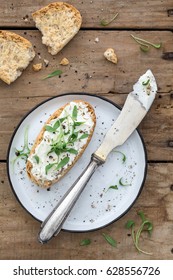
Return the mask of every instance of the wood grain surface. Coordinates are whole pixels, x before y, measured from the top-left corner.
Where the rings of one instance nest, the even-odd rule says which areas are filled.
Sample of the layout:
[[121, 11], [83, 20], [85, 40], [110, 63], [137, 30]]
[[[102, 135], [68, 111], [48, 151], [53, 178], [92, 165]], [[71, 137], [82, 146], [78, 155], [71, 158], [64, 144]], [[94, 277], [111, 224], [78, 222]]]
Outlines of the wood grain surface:
[[[36, 28], [32, 20], [31, 13], [52, 1], [19, 1], [15, 0], [7, 1], [0, 0], [0, 29], [10, 30], [30, 40], [34, 47], [36, 54], [35, 59], [17, 80], [9, 86], [0, 80], [0, 232], [0, 259], [151, 259], [173, 259], [173, 244], [172, 240], [173, 230], [173, 98], [173, 61], [171, 57], [173, 50], [173, 1], [115, 1], [111, 0], [75, 1], [67, 1], [80, 10], [83, 18], [82, 28], [67, 46], [55, 56], [51, 56], [41, 41], [41, 34]], [[124, 217], [103, 229], [88, 233], [72, 233], [63, 231], [49, 243], [44, 245], [38, 244], [37, 235], [40, 228], [40, 223], [36, 221], [21, 207], [12, 191], [7, 177], [6, 166], [6, 156], [11, 137], [16, 127], [21, 120], [32, 108], [50, 97], [70, 92], [86, 92], [105, 97], [119, 105], [123, 106], [125, 100], [133, 85], [137, 80], [147, 69], [152, 69], [158, 84], [158, 93], [155, 101], [150, 111], [139, 127], [145, 142], [148, 159], [148, 169], [147, 178], [142, 193], [134, 205]], [[151, 237], [144, 233], [141, 239], [141, 247], [153, 253], [151, 256], [138, 253], [133, 245], [131, 233], [125, 228], [125, 224], [128, 219], [135, 219], [139, 224], [138, 210], [142, 210], [154, 225], [153, 233]], [[147, 53], [141, 51], [138, 44], [132, 39], [131, 34], [155, 43], [162, 43], [162, 47], [158, 49], [151, 48]], [[114, 48], [118, 58], [117, 66], [104, 59], [103, 53], [109, 47]], [[112, 247], [103, 240], [102, 233], [106, 233], [117, 239], [117, 248]], [[99, 24], [102, 19], [109, 19], [119, 11], [118, 18], [105, 28]], [[63, 71], [62, 76], [44, 80], [42, 79], [57, 68]], [[32, 64], [43, 62], [43, 69], [37, 73], [33, 71]], [[85, 238], [90, 238], [92, 243], [88, 246], [80, 246], [80, 241]], [[69, 65], [63, 66], [58, 63], [65, 57], [70, 61]], [[45, 59], [50, 62], [47, 68], [44, 63]]]

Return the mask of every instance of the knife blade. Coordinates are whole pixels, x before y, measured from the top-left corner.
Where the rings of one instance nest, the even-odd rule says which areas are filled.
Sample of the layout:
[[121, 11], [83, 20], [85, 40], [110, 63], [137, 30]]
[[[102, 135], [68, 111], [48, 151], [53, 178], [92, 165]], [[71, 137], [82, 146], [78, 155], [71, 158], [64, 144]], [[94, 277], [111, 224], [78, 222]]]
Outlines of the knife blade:
[[104, 140], [100, 146], [92, 156], [89, 164], [79, 177], [63, 197], [41, 225], [41, 229], [38, 236], [38, 240], [42, 243], [48, 242], [52, 237], [57, 235], [60, 231], [62, 227], [64, 222], [83, 190], [85, 186], [98, 166], [102, 164], [106, 161], [107, 157], [112, 150], [116, 147], [122, 145], [129, 137], [137, 127], [142, 120], [145, 116], [150, 108], [155, 98], [157, 91], [157, 86], [155, 78], [150, 69], [145, 74], [141, 76], [137, 82], [133, 87], [133, 91], [129, 93], [126, 100], [122, 110], [112, 126], [108, 131], [105, 136]]

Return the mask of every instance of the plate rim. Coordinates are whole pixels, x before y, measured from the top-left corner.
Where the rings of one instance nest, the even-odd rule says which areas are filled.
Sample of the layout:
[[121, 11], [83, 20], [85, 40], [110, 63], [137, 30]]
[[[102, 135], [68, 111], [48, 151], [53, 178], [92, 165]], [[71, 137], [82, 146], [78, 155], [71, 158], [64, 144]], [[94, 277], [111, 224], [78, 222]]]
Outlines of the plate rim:
[[[41, 223], [43, 222], [34, 216], [23, 204], [18, 197], [16, 193], [10, 177], [9, 162], [10, 164], [9, 158], [11, 147], [13, 140], [20, 126], [27, 117], [28, 116], [35, 110], [42, 105], [56, 98], [57, 98], [69, 95], [84, 95], [101, 99], [111, 104], [117, 108], [117, 109], [121, 110], [122, 108], [114, 102], [105, 97], [90, 93], [84, 92], [66, 92], [68, 93], [64, 93], [54, 96], [50, 97], [41, 102], [36, 105], [23, 116], [17, 125], [12, 134], [7, 150], [6, 161], [7, 177], [10, 184], [10, 186], [14, 195], [18, 202], [27, 213], [33, 218], [37, 221]], [[141, 141], [144, 153], [144, 166], [145, 164], [143, 179], [137, 195], [134, 200], [124, 212], [116, 218], [106, 224], [99, 227], [94, 228], [90, 229], [78, 230], [62, 229], [63, 231], [68, 232], [76, 232], [80, 233], [85, 232], [90, 232], [98, 230], [106, 227], [122, 218], [132, 207], [135, 203], [140, 195], [143, 189], [146, 179], [148, 167], [148, 163], [147, 152], [143, 137], [138, 128], [135, 129]]]

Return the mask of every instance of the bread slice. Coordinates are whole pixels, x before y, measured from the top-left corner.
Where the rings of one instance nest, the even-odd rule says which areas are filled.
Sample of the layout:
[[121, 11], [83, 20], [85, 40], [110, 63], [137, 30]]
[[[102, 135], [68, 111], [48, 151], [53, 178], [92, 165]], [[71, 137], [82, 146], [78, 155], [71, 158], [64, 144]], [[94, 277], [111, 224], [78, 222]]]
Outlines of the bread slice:
[[52, 55], [56, 55], [77, 33], [79, 30], [82, 22], [82, 18], [79, 11], [71, 5], [63, 2], [56, 2], [48, 5], [33, 13], [32, 16], [37, 28], [41, 31], [43, 36], [42, 39], [42, 43], [48, 46], [48, 52], [52, 54]]
[[61, 107], [51, 115], [37, 137], [26, 163], [26, 169], [30, 179], [38, 185], [42, 187], [49, 188], [53, 184], [61, 179], [71, 168], [81, 156], [89, 143], [93, 134], [96, 122], [96, 118], [94, 110], [89, 103], [79, 100], [75, 100]]
[[15, 33], [7, 31], [0, 31], [0, 79], [4, 81], [5, 83], [9, 84], [14, 81], [21, 75], [23, 70], [29, 65], [30, 61], [32, 61], [35, 56], [35, 53], [31, 43], [29, 41]]

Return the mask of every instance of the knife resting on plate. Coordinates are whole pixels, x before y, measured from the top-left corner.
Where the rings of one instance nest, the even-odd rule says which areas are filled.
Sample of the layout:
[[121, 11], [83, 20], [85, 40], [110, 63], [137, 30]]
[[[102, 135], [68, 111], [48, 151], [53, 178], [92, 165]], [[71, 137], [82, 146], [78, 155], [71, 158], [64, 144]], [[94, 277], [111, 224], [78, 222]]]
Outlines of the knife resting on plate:
[[49, 241], [52, 237], [57, 235], [60, 231], [64, 222], [83, 190], [85, 186], [98, 166], [102, 164], [106, 161], [108, 155], [114, 148], [123, 144], [137, 127], [145, 116], [146, 115], [154, 100], [157, 92], [157, 85], [154, 76], [149, 69], [145, 74], [140, 77], [138, 81], [133, 87], [133, 91], [130, 93], [128, 95], [124, 105], [118, 117], [112, 126], [107, 132], [103, 141], [99, 148], [92, 154], [90, 163], [71, 187], [62, 198], [56, 206], [41, 225], [41, 230], [40, 230], [38, 238], [41, 243], [45, 243]]

